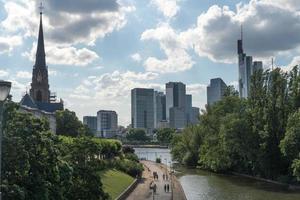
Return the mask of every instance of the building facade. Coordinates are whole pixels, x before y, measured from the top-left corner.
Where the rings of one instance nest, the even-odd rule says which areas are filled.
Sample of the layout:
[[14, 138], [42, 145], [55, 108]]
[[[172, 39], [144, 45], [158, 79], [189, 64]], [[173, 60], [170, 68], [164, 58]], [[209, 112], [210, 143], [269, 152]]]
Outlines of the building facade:
[[186, 105], [186, 85], [180, 82], [170, 82], [166, 84], [166, 119], [169, 120], [170, 120], [170, 109], [173, 107], [182, 108], [184, 109]]
[[148, 135], [152, 134], [153, 130], [155, 127], [155, 119], [154, 115], [155, 113], [154, 104], [155, 100], [154, 89], [136, 88], [131, 90], [131, 120], [132, 128], [140, 128], [145, 129]]
[[240, 98], [248, 98], [250, 91], [251, 81], [251, 77], [256, 69], [257, 70], [263, 69], [263, 63], [260, 61], [254, 61], [253, 63], [253, 59], [252, 56], [248, 56], [244, 53], [243, 44], [243, 32], [241, 32], [241, 39], [237, 41], [238, 57], [238, 61], [239, 81], [238, 79], [239, 87], [239, 94]]
[[227, 86], [221, 78], [210, 79], [210, 84], [207, 88], [207, 103], [208, 105], [212, 105], [217, 102], [221, 100], [224, 96]]
[[95, 136], [97, 132], [97, 117], [95, 116], [84, 116], [83, 119], [83, 124], [87, 126], [92, 132]]
[[171, 128], [180, 129], [182, 129], [187, 126], [186, 112], [184, 108], [185, 107], [171, 107], [170, 110], [170, 115], [169, 124]]
[[97, 132], [96, 136], [99, 137], [107, 138], [111, 138], [115, 137], [118, 131], [118, 116], [116, 112], [114, 111], [101, 110], [97, 112]]
[[155, 95], [154, 110], [154, 128], [160, 128], [160, 122], [165, 121], [166, 119], [166, 96], [163, 92], [159, 92], [155, 91]]

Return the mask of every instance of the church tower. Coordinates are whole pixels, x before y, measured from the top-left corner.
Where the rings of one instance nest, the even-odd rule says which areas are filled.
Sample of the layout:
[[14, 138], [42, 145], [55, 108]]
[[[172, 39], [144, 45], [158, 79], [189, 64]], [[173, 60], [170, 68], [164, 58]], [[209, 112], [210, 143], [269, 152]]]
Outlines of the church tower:
[[41, 5], [40, 18], [40, 22], [38, 40], [37, 48], [35, 65], [33, 67], [32, 80], [30, 92], [30, 95], [33, 100], [37, 102], [50, 103], [50, 93], [48, 79], [48, 69], [46, 63], [45, 51], [44, 42], [43, 28], [42, 17], [43, 13], [42, 12], [42, 7]]

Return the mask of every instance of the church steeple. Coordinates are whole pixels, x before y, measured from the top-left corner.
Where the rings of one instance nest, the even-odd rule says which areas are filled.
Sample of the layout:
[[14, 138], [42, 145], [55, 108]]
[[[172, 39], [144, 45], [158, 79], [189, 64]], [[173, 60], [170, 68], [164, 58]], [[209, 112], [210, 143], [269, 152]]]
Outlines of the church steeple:
[[42, 17], [43, 13], [42, 11], [43, 7], [41, 2], [40, 11], [40, 20], [39, 31], [38, 40], [36, 56], [35, 68], [46, 68], [46, 63], [45, 52], [44, 41], [43, 26]]
[[50, 94], [48, 78], [48, 70], [46, 64], [45, 52], [44, 41], [43, 29], [42, 16], [43, 15], [42, 10], [43, 8], [41, 3], [40, 10], [40, 20], [39, 31], [37, 48], [35, 65], [33, 66], [32, 80], [30, 92], [30, 96], [37, 102], [49, 103], [50, 101]]

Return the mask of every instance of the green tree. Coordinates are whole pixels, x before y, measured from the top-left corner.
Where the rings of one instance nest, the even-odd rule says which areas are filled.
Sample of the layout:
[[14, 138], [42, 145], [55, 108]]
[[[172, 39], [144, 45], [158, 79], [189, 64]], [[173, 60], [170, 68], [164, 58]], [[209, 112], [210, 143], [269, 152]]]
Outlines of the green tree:
[[65, 110], [56, 112], [56, 122], [57, 126], [56, 128], [56, 132], [58, 135], [62, 135], [75, 137], [87, 135], [92, 135], [91, 131], [77, 118], [76, 113], [67, 109]]
[[3, 152], [2, 183], [3, 199], [29, 199], [33, 200], [44, 199], [46, 200], [51, 199], [65, 199], [64, 194], [69, 188], [69, 184], [65, 184], [70, 181], [72, 170], [68, 165], [60, 160], [60, 153], [57, 146], [59, 142], [58, 138], [49, 131], [49, 124], [46, 119], [38, 119], [30, 114], [17, 112], [18, 106], [13, 103], [9, 103], [6, 108], [4, 122]]
[[147, 137], [146, 133], [144, 129], [130, 129], [126, 136], [126, 139], [130, 141], [148, 141], [150, 140], [148, 136]]
[[175, 132], [175, 130], [171, 128], [162, 128], [164, 129], [159, 129], [157, 132], [157, 140], [161, 143], [167, 144], [171, 142], [172, 139]]
[[287, 157], [290, 162], [291, 162], [295, 159], [298, 158], [300, 151], [300, 110], [298, 110], [298, 111], [290, 116], [288, 122], [287, 126], [287, 130], [285, 134], [285, 137], [281, 140], [280, 145], [281, 153], [282, 151], [283, 155]]
[[108, 199], [108, 195], [103, 191], [102, 186], [101, 178], [99, 172], [101, 166], [103, 166], [103, 162], [95, 155], [99, 155], [99, 146], [92, 138], [84, 137], [75, 138], [70, 145], [70, 150], [66, 156], [73, 169], [73, 173], [72, 180], [73, 184], [69, 191], [68, 195], [67, 195], [69, 199], [96, 200]]

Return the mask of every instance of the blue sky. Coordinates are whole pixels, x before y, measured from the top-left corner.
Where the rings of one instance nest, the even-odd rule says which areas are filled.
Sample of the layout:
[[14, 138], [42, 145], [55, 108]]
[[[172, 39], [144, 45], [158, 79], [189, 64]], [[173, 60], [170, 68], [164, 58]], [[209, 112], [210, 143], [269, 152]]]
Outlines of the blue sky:
[[[203, 109], [206, 102], [206, 88], [211, 78], [221, 77], [226, 83], [236, 85], [238, 77], [238, 72], [236, 50], [236, 41], [239, 37], [240, 24], [244, 25], [244, 35], [245, 51], [257, 60], [263, 60], [265, 69], [269, 67], [271, 58], [275, 57], [276, 65], [286, 70], [300, 61], [299, 53], [300, 37], [300, 2], [295, 0], [253, 0], [249, 1], [225, 0], [70, 0], [44, 0], [44, 30], [51, 91], [57, 93], [58, 97], [63, 99], [67, 108], [74, 110], [81, 120], [83, 115], [95, 115], [99, 109], [110, 109], [118, 111], [120, 124], [127, 126], [130, 122], [130, 89], [137, 87], [151, 87], [164, 92], [164, 84], [169, 81], [180, 81], [186, 83], [188, 92], [193, 94], [193, 105]], [[39, 1], [31, 0], [0, 0], [0, 79], [11, 80], [13, 84], [12, 94], [15, 101], [19, 101], [24, 93], [30, 88], [31, 74], [36, 47], [39, 17]]]

